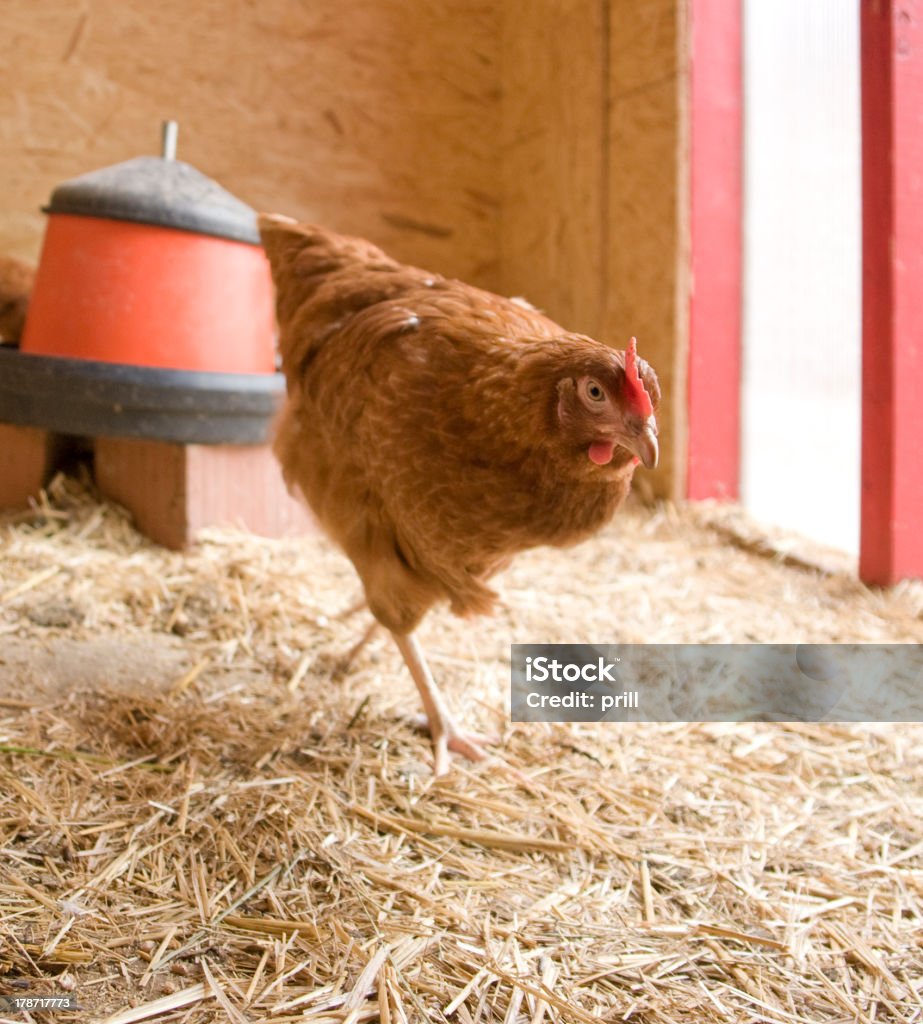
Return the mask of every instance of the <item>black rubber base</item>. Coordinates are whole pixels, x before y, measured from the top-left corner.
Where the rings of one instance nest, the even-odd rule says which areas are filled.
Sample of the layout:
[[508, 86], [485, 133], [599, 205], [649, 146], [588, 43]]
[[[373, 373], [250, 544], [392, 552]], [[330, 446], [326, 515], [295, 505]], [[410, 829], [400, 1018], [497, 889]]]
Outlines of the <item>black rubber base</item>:
[[142, 438], [180, 443], [217, 444], [261, 444], [269, 439], [273, 420], [286, 392], [282, 374], [241, 374], [168, 370], [87, 360], [31, 355], [0, 345], [0, 422], [43, 428], [61, 434]]

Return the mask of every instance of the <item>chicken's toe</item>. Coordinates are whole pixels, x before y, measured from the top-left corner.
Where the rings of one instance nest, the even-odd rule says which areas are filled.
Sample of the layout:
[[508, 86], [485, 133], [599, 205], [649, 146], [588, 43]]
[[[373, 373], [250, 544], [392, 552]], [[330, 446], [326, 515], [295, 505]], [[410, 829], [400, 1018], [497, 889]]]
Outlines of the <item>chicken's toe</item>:
[[392, 633], [420, 693], [425, 712], [424, 719], [433, 741], [436, 775], [446, 774], [450, 763], [449, 752], [459, 753], [474, 761], [484, 760], [490, 756], [480, 747], [483, 742], [492, 742], [489, 738], [466, 733], [459, 728], [437, 688], [416, 639], [410, 634], [404, 635]]
[[434, 741], [434, 773], [437, 777], [447, 774], [451, 765], [451, 752], [460, 754], [472, 761], [479, 761], [487, 759], [491, 756], [469, 737], [461, 736], [452, 736], [451, 738]]
[[474, 762], [486, 761], [520, 783], [531, 789], [531, 782], [522, 772], [506, 762], [504, 758], [494, 755], [483, 749], [483, 744], [495, 745], [500, 743], [500, 737], [460, 731], [457, 727], [454, 719], [450, 718], [442, 724], [446, 726], [445, 731], [429, 729], [433, 736], [434, 760], [434, 775], [438, 777], [447, 774], [451, 766], [451, 753], [459, 754]]
[[483, 746], [498, 745], [501, 741], [500, 736], [464, 731], [458, 725], [453, 716], [433, 722], [424, 714], [416, 714], [409, 717], [413, 725], [418, 731], [430, 733], [435, 757], [435, 774], [439, 775], [447, 773], [451, 760], [451, 754], [458, 754], [472, 761], [479, 761], [494, 757]]

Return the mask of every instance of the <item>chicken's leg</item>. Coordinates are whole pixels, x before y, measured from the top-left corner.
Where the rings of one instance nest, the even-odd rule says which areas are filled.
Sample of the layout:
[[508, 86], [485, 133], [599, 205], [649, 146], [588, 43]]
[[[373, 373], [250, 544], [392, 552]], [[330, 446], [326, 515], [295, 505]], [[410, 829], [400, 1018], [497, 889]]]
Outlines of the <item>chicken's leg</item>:
[[344, 621], [350, 618], [357, 613], [367, 608], [368, 604], [367, 600], [364, 594], [349, 605], [331, 617], [336, 621]]
[[489, 756], [479, 745], [485, 738], [468, 735], [461, 732], [436, 685], [419, 644], [413, 634], [400, 634], [391, 632], [419, 691], [428, 723], [434, 749], [436, 776], [445, 774], [449, 767], [449, 751], [461, 754], [472, 760], [482, 760]]
[[343, 656], [339, 660], [338, 667], [341, 672], [346, 672], [351, 666], [353, 662], [381, 626], [374, 618], [360, 636]]

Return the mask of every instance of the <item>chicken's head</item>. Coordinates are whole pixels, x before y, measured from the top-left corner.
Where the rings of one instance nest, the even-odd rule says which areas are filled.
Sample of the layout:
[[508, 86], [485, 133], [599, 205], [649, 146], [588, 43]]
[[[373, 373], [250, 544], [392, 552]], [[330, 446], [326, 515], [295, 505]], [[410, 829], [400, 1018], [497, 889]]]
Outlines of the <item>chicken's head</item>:
[[657, 466], [658, 454], [657, 426], [654, 412], [660, 397], [659, 383], [653, 369], [637, 356], [636, 339], [632, 337], [625, 353], [605, 351], [582, 355], [575, 362], [572, 375], [558, 379], [556, 416], [568, 446], [584, 449], [589, 460], [601, 466], [611, 463], [620, 447], [649, 469]]

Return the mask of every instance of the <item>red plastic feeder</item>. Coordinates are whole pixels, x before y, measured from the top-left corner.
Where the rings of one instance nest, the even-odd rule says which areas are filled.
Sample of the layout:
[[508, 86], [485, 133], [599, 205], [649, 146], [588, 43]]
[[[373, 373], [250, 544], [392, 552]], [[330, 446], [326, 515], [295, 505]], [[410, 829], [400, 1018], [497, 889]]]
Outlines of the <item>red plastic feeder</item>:
[[166, 128], [163, 157], [141, 157], [70, 180], [55, 188], [46, 211], [50, 216], [22, 342], [24, 353], [87, 359], [169, 369], [246, 373], [273, 373], [274, 367], [272, 282], [251, 209], [193, 167], [175, 159], [175, 125]]
[[142, 531], [169, 547], [182, 547], [200, 527], [222, 522], [241, 523], [260, 533], [278, 535], [304, 528], [309, 520], [287, 493], [267, 442], [285, 391], [284, 379], [275, 369], [273, 286], [252, 209], [192, 167], [175, 159], [176, 125], [166, 123], [162, 157], [141, 157], [64, 182], [52, 194], [42, 254], [19, 350], [0, 346], [0, 508], [21, 506], [38, 491], [54, 470], [59, 437], [79, 437], [81, 447], [92, 446], [95, 479], [102, 491], [128, 507]]

